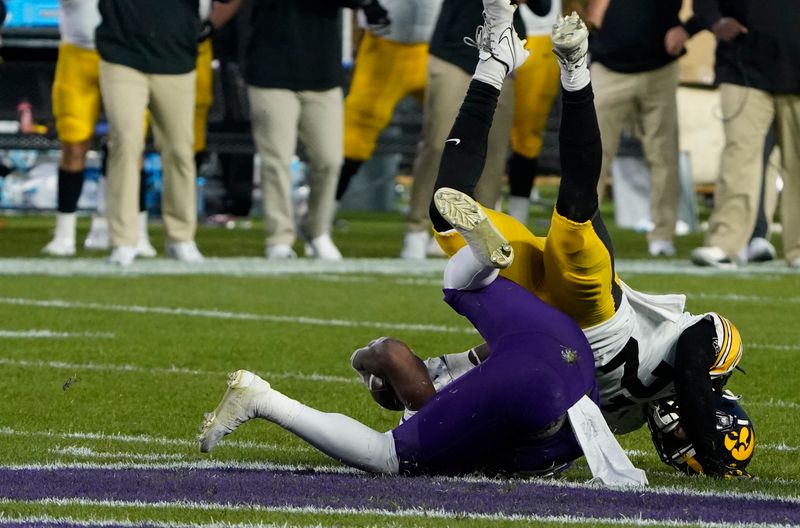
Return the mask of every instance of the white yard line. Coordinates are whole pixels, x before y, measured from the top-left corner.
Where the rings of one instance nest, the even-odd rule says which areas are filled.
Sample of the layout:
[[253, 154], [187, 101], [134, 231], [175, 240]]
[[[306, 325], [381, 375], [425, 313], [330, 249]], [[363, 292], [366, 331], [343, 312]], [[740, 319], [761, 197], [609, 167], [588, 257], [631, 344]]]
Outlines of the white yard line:
[[23, 298], [0, 297], [0, 304], [44, 308], [94, 310], [92, 311], [166, 315], [216, 319], [252, 321], [319, 326], [353, 328], [370, 328], [382, 330], [392, 330], [442, 333], [477, 334], [474, 328], [440, 325], [352, 320], [319, 318], [315, 317], [277, 315], [202, 309], [96, 303], [55, 299], [44, 300]]
[[[0, 357], [0, 365], [15, 366], [27, 368], [47, 368], [61, 370], [82, 371], [122, 372], [152, 374], [172, 374], [194, 376], [224, 377], [227, 373], [222, 371], [206, 371], [173, 366], [167, 367], [148, 367], [126, 364], [102, 364], [89, 362], [81, 363], [76, 363], [57, 361], [31, 360], [24, 360]], [[281, 373], [260, 371], [256, 370], [257, 373], [266, 379], [293, 379], [305, 381], [356, 384], [360, 383], [355, 374], [351, 377], [327, 375], [312, 373], [307, 374], [286, 372]]]
[[[338, 515], [370, 515], [384, 517], [455, 519], [467, 518], [473, 520], [507, 522], [544, 522], [586, 525], [592, 526], [601, 523], [624, 526], [695, 526], [699, 528], [731, 528], [731, 523], [719, 523], [680, 521], [662, 521], [638, 518], [595, 517], [522, 515], [510, 514], [484, 514], [461, 511], [449, 511], [441, 509], [401, 509], [385, 510], [368, 508], [360, 509], [350, 508], [275, 506], [232, 504], [219, 504], [191, 501], [163, 502], [117, 501], [77, 499], [48, 498], [31, 501], [12, 501], [0, 498], [0, 504], [22, 503], [27, 505], [60, 506], [68, 507], [73, 506], [102, 508], [171, 509], [208, 511], [225, 511], [285, 514]], [[788, 524], [748, 523], [747, 527], [758, 528], [787, 528]]]
[[44, 329], [24, 330], [25, 331], [0, 329], [0, 339], [52, 339], [75, 338], [113, 339], [115, 334], [107, 332], [62, 332]]
[[[281, 523], [231, 523], [225, 522], [197, 523], [189, 523], [145, 520], [137, 521], [106, 519], [101, 519], [94, 516], [82, 517], [42, 515], [38, 516], [24, 516], [12, 517], [0, 511], [0, 524], [12, 526], [18, 524], [33, 524], [37, 526], [57, 526], [71, 525], [93, 527], [121, 526], [126, 527], [139, 527], [144, 524], [160, 528], [287, 528], [317, 528], [321, 525], [301, 525]], [[26, 500], [25, 504], [33, 504]]]
[[[127, 435], [119, 433], [62, 431], [27, 431], [14, 429], [7, 427], [0, 427], [0, 436], [33, 437], [41, 437], [68, 440], [73, 439], [106, 442], [114, 442], [153, 445], [162, 445], [197, 448], [197, 443], [193, 439], [185, 438], [177, 438], [159, 437], [147, 435]], [[300, 452], [309, 452], [312, 448], [302, 447], [283, 446], [272, 443], [257, 442], [225, 439], [219, 446], [226, 447], [295, 453]]]
[[[50, 259], [44, 258], [0, 258], [0, 275], [104, 276], [191, 275], [256, 276], [358, 274], [418, 276], [423, 275], [441, 275], [446, 263], [446, 259], [428, 259], [421, 261], [411, 261], [394, 258], [349, 258], [336, 262], [297, 259], [290, 262], [275, 262], [256, 257], [231, 257], [227, 258], [208, 258], [201, 264], [189, 264], [161, 258], [137, 260], [132, 266], [126, 268], [111, 265], [99, 258]], [[615, 266], [617, 272], [623, 274], [655, 275], [672, 274], [702, 276], [755, 276], [788, 275], [798, 273], [779, 261], [729, 270], [722, 270], [711, 267], [697, 267], [684, 260], [636, 259], [616, 259]]]
[[[4, 357], [0, 357], [0, 365], [16, 366], [26, 368], [67, 370], [73, 372], [86, 371], [121, 372], [143, 374], [182, 375], [193, 376], [205, 376], [222, 378], [226, 373], [222, 371], [206, 371], [173, 366], [167, 367], [149, 367], [127, 364], [107, 364], [87, 362], [83, 363], [75, 363], [59, 361], [26, 360]], [[314, 373], [309, 374], [285, 372], [280, 373], [260, 371], [255, 371], [262, 377], [268, 380], [281, 379], [292, 379], [304, 381], [355, 384], [361, 383], [355, 376], [351, 377], [337, 376]], [[746, 400], [746, 406], [768, 407], [793, 410], [800, 408], [800, 403], [771, 398], [763, 401], [753, 400]]]
[[88, 447], [74, 446], [67, 446], [65, 447], [57, 447], [47, 450], [53, 454], [63, 456], [103, 460], [114, 459], [124, 459], [133, 461], [150, 462], [184, 460], [189, 458], [187, 454], [173, 453], [149, 453], [119, 452], [97, 451]]

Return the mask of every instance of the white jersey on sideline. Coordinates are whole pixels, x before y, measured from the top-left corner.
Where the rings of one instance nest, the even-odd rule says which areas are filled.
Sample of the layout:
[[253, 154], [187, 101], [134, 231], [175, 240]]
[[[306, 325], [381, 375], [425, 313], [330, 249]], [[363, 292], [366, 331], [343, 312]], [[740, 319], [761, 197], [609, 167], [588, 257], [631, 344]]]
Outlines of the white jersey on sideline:
[[622, 302], [616, 314], [610, 320], [584, 331], [594, 351], [596, 373], [603, 413], [611, 429], [618, 434], [623, 434], [637, 429], [646, 423], [647, 402], [675, 394], [673, 370], [677, 341], [683, 331], [706, 317], [714, 319], [710, 314], [694, 315], [684, 311], [685, 295], [651, 295], [636, 291], [620, 281], [623, 293]]
[[541, 17], [537, 15], [525, 4], [520, 5], [519, 11], [525, 26], [527, 36], [550, 36], [553, 27], [562, 11], [561, 0], [552, 0], [549, 13]]
[[95, 50], [95, 31], [101, 20], [98, 8], [98, 0], [59, 0], [59, 29], [61, 37], [61, 41], [78, 47], [91, 50]]
[[[436, 23], [443, 0], [380, 0], [380, 4], [386, 9], [391, 23], [384, 33], [380, 31], [379, 36], [388, 40], [407, 44], [426, 43], [430, 40]], [[362, 27], [366, 27], [366, 19], [359, 10], [359, 23]]]

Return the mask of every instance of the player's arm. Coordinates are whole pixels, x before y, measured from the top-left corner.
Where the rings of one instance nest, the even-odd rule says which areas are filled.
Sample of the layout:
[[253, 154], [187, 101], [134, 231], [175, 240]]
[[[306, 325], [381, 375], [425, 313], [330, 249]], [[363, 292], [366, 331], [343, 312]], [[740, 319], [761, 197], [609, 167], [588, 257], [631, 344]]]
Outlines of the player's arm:
[[436, 392], [424, 362], [412, 352], [410, 348], [399, 340], [384, 337], [371, 342], [366, 346], [355, 351], [351, 357], [351, 365], [361, 377], [376, 402], [383, 407], [392, 410], [407, 410], [418, 411]]
[[715, 361], [717, 353], [714, 343], [717, 338], [714, 323], [707, 319], [703, 319], [682, 332], [677, 344], [675, 362], [675, 380], [676, 398], [681, 417], [681, 424], [696, 451], [696, 455], [706, 474], [717, 476], [723, 476], [727, 469], [716, 444], [716, 418], [714, 396], [715, 383], [709, 373]]

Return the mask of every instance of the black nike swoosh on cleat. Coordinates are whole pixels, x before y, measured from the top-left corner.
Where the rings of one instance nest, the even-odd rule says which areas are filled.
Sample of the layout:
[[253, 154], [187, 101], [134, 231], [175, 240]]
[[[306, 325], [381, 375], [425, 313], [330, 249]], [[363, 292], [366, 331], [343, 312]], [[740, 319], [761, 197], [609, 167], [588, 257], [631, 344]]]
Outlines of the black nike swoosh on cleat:
[[509, 48], [511, 57], [511, 66], [502, 61], [498, 60], [500, 62], [506, 67], [506, 75], [509, 74], [516, 60], [514, 47], [512, 39], [513, 38], [512, 34], [513, 30], [510, 26], [503, 31], [503, 32], [498, 40], [498, 45], [500, 45], [505, 41]]

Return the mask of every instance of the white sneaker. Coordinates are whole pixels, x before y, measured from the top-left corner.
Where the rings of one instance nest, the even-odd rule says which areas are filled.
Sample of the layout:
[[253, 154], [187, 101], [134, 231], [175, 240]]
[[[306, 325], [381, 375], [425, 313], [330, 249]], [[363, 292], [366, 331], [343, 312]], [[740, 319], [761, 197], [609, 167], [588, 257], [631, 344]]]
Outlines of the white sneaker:
[[513, 16], [517, 6], [512, 4], [507, 0], [484, 0], [483, 25], [477, 27], [474, 40], [468, 37], [463, 38], [466, 44], [479, 49], [479, 61], [483, 62], [493, 59], [501, 63], [505, 68], [506, 76], [523, 64], [529, 55], [529, 51], [525, 49], [525, 41], [520, 39], [513, 26]]
[[76, 213], [57, 213], [56, 218], [56, 222], [53, 239], [42, 249], [42, 253], [52, 256], [74, 256], [76, 252], [75, 234], [76, 230]]
[[93, 216], [91, 220], [91, 224], [89, 232], [84, 242], [84, 250], [100, 251], [107, 250], [111, 247], [108, 226], [108, 222], [106, 218], [101, 216]]
[[648, 250], [650, 255], [654, 257], [664, 256], [669, 257], [675, 256], [676, 250], [673, 242], [665, 240], [652, 240], [648, 242]]
[[587, 66], [588, 42], [588, 29], [578, 15], [573, 11], [571, 15], [564, 17], [559, 16], [552, 29], [551, 38], [554, 46], [553, 50], [560, 64], [562, 73], [561, 80], [565, 88], [574, 91], [582, 88], [589, 83], [589, 74]]
[[180, 261], [190, 263], [200, 263], [204, 261], [203, 255], [201, 254], [194, 241], [171, 241], [166, 243], [166, 248], [165, 252], [167, 257]]
[[332, 240], [329, 234], [327, 233], [312, 239], [304, 245], [305, 256], [315, 258], [322, 260], [334, 261], [338, 261], [342, 260], [342, 255]]
[[51, 256], [74, 256], [76, 253], [76, 245], [74, 239], [70, 240], [61, 238], [54, 238], [42, 249], [42, 253]]
[[513, 260], [513, 249], [507, 241], [490, 220], [477, 202], [466, 194], [450, 188], [444, 187], [436, 191], [434, 195], [434, 202], [442, 217], [460, 233], [467, 242], [477, 260], [486, 266], [502, 269], [510, 266]]
[[776, 258], [776, 251], [774, 247], [768, 239], [761, 237], [756, 237], [750, 241], [746, 250], [747, 262], [765, 262], [773, 260]]
[[693, 249], [690, 255], [690, 259], [695, 265], [702, 266], [710, 266], [722, 268], [736, 268], [736, 262], [732, 261], [724, 252], [722, 249], [716, 246], [704, 246]]
[[789, 266], [790, 268], [800, 270], [800, 258], [796, 258], [789, 263]]
[[197, 438], [201, 452], [210, 452], [223, 437], [231, 433], [243, 423], [258, 416], [258, 401], [268, 395], [272, 390], [269, 383], [249, 371], [239, 370], [228, 375], [228, 388], [219, 404], [213, 412], [207, 413]]
[[425, 260], [427, 256], [427, 248], [430, 236], [428, 232], [423, 230], [424, 231], [407, 231], [404, 237], [403, 247], [400, 255], [402, 259], [411, 260]]
[[274, 244], [272, 245], [268, 245], [265, 251], [266, 258], [272, 260], [280, 260], [293, 259], [297, 258], [297, 255], [291, 246], [284, 244]]
[[157, 256], [157, 252], [156, 250], [148, 238], [142, 238], [140, 233], [140, 237], [137, 243], [136, 247], [137, 257], [152, 258]]
[[107, 258], [109, 263], [124, 266], [128, 266], [132, 264], [136, 257], [136, 250], [135, 246], [117, 246], [113, 248], [111, 255]]
[[151, 258], [157, 256], [157, 252], [149, 240], [149, 236], [148, 211], [140, 211], [138, 217], [138, 240], [136, 248], [138, 257]]

